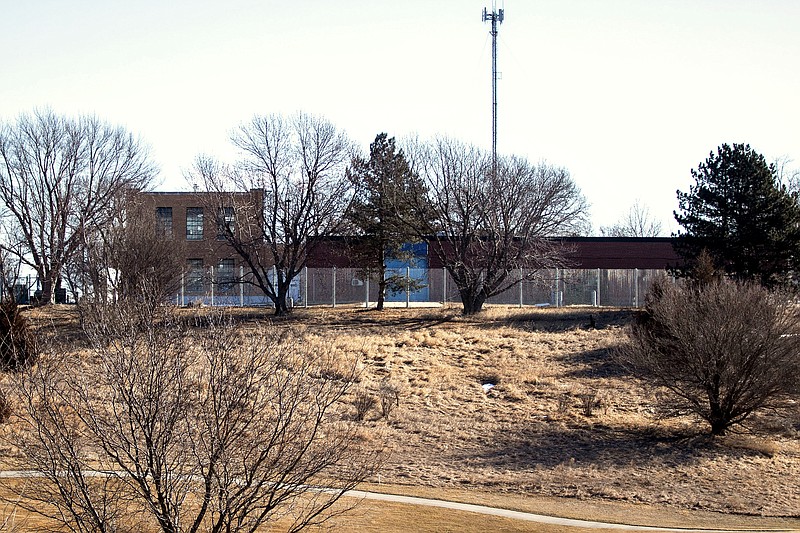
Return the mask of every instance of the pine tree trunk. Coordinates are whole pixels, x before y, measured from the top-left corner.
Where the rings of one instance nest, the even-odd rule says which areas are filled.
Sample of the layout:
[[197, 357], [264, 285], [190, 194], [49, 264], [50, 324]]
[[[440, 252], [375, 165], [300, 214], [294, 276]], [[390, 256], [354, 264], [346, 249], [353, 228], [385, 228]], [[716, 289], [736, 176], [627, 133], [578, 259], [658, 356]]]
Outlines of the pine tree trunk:
[[381, 311], [384, 309], [386, 289], [386, 280], [382, 277], [378, 285], [378, 292], [376, 310]]
[[387, 282], [386, 279], [386, 266], [384, 262], [384, 252], [381, 255], [381, 266], [379, 270], [378, 287], [378, 292], [376, 310], [380, 311], [384, 310], [385, 304]]

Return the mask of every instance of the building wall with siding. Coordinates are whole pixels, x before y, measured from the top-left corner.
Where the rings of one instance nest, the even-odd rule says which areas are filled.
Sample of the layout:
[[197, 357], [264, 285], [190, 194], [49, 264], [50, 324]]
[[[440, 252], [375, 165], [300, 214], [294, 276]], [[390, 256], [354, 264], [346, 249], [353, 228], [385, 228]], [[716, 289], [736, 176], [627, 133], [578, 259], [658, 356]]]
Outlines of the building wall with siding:
[[[582, 269], [653, 269], [664, 270], [681, 264], [681, 258], [675, 251], [673, 245], [674, 239], [666, 237], [649, 238], [625, 237], [567, 237], [552, 239], [563, 246], [569, 268]], [[359, 246], [356, 238], [333, 237], [318, 244], [307, 264], [311, 268], [359, 268], [352, 262], [352, 254], [348, 253], [348, 246]], [[442, 268], [443, 264], [435, 254], [429, 252], [428, 267], [433, 268]]]

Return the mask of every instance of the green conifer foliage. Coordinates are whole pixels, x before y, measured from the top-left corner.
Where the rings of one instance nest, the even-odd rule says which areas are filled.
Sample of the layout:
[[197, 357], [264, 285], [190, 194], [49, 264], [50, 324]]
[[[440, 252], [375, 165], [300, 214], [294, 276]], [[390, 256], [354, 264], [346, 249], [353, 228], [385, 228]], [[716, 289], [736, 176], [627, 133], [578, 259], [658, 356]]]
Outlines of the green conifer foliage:
[[674, 214], [676, 220], [684, 229], [678, 234], [677, 249], [687, 260], [690, 270], [704, 249], [709, 254], [717, 268], [736, 279], [757, 281], [766, 286], [781, 285], [791, 280], [795, 274], [800, 257], [800, 210], [797, 193], [791, 192], [780, 182], [774, 165], [767, 164], [764, 157], [745, 144], [723, 144], [692, 172], [695, 183], [687, 194], [678, 190], [679, 210]]

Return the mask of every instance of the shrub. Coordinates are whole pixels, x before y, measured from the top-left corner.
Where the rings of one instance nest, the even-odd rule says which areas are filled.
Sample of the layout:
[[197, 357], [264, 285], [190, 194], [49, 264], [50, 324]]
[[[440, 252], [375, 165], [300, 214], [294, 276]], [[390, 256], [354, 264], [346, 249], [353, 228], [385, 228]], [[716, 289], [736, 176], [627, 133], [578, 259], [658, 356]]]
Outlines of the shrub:
[[369, 411], [374, 407], [377, 402], [376, 398], [371, 394], [363, 390], [357, 392], [353, 403], [356, 410], [355, 417], [355, 421], [363, 421]]
[[618, 360], [636, 375], [669, 392], [662, 406], [666, 415], [694, 414], [709, 423], [712, 435], [722, 435], [732, 426], [743, 423], [755, 410], [786, 407], [800, 376], [800, 332], [795, 310], [785, 295], [771, 292], [755, 284], [722, 280], [703, 284], [659, 283], [648, 297], [646, 307], [631, 330], [629, 341], [617, 351]]
[[2, 369], [15, 371], [23, 368], [29, 364], [35, 356], [35, 345], [34, 338], [26, 318], [21, 314], [20, 309], [14, 300], [9, 299], [0, 302], [0, 365]]
[[379, 401], [381, 413], [384, 418], [388, 419], [394, 408], [399, 405], [399, 389], [394, 385], [385, 380], [381, 385], [379, 391]]
[[[21, 508], [61, 522], [62, 529], [81, 532], [134, 530], [127, 517], [150, 522], [152, 531], [257, 531], [279, 519], [286, 530], [298, 531], [350, 508], [336, 504], [339, 498], [376, 471], [381, 455], [378, 442], [364, 442], [356, 426], [342, 422], [344, 399], [356, 380], [356, 368], [346, 380], [323, 377], [319, 371], [340, 355], [336, 346], [311, 346], [302, 335], [285, 327], [238, 326], [230, 316], [216, 310], [190, 320], [181, 312], [146, 299], [126, 298], [112, 305], [87, 307], [83, 326], [91, 349], [77, 350], [65, 343], [11, 378], [15, 422], [8, 433], [9, 442], [18, 449], [21, 467], [39, 473], [36, 484], [12, 484], [2, 488], [19, 498]], [[110, 477], [98, 476], [94, 468], [100, 468]]]
[[562, 414], [566, 413], [569, 409], [572, 402], [572, 398], [570, 394], [566, 392], [559, 394], [557, 401], [557, 412]]
[[[0, 424], [4, 424], [10, 420], [13, 411], [12, 403], [7, 393], [2, 389], [0, 389]], [[4, 530], [0, 526], [0, 531]]]
[[594, 410], [596, 407], [600, 407], [600, 402], [598, 398], [597, 392], [593, 390], [588, 390], [578, 395], [581, 405], [582, 411], [584, 416], [588, 417], [592, 417], [594, 414]]

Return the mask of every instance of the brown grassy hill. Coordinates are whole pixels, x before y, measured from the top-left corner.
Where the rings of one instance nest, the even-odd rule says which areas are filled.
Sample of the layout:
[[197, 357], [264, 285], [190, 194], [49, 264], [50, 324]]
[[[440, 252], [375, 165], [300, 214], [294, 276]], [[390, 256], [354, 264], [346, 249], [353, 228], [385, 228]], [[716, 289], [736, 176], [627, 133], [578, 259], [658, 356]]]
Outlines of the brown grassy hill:
[[[654, 415], [658, 394], [645, 388], [609, 358], [609, 351], [624, 338], [624, 327], [632, 315], [627, 310], [582, 308], [548, 309], [491, 308], [476, 318], [461, 317], [458, 309], [390, 309], [381, 313], [351, 308], [296, 310], [291, 317], [277, 321], [276, 326], [301, 328], [310, 340], [333, 343], [361, 358], [361, 380], [350, 396], [355, 417], [357, 399], [372, 397], [376, 402], [363, 420], [365, 441], [385, 442], [392, 452], [376, 483], [448, 488], [468, 488], [499, 494], [563, 496], [584, 499], [648, 503], [675, 509], [697, 509], [771, 516], [800, 516], [800, 409], [786, 416], [759, 416], [749, 432], [713, 440], [703, 435], [707, 429], [691, 418], [660, 422]], [[71, 309], [57, 307], [49, 312], [34, 311], [29, 315], [38, 324], [58, 328], [76, 328]], [[232, 310], [246, 328], [251, 321], [271, 320], [268, 310]], [[384, 400], [388, 417], [380, 408]]]

